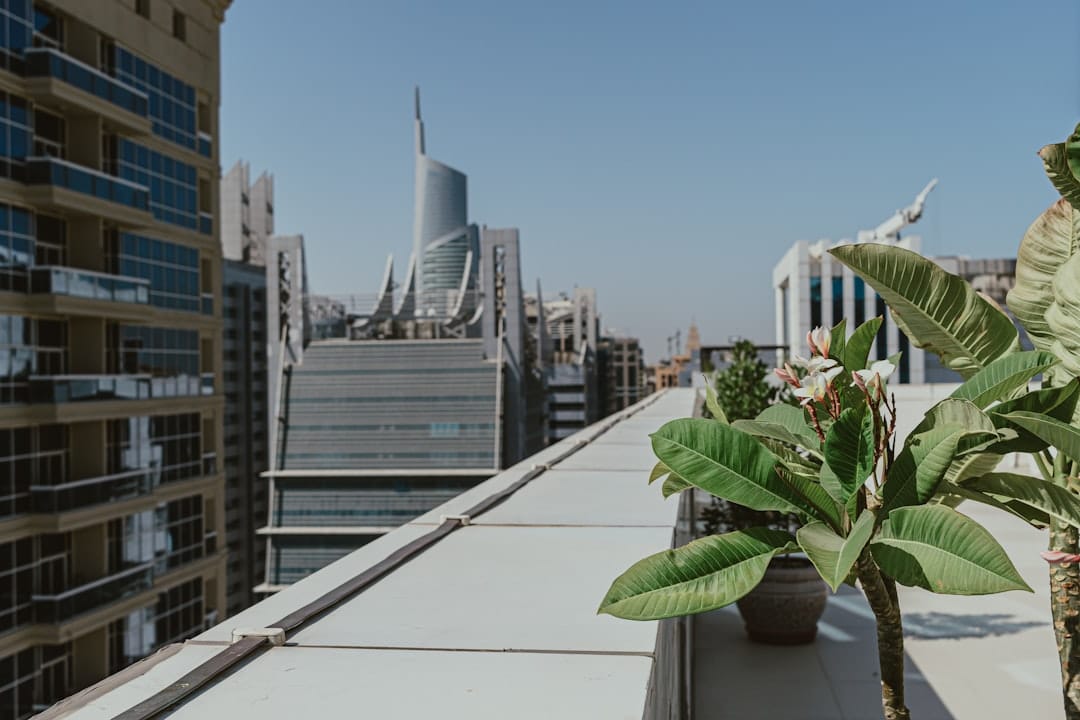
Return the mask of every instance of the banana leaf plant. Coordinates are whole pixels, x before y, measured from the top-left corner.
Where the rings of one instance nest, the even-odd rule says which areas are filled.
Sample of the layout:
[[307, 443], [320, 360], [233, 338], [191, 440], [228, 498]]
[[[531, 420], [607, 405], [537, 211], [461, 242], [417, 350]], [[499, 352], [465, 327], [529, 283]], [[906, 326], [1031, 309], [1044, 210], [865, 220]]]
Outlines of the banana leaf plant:
[[[1015, 287], [1008, 293], [1006, 305], [1027, 332], [1036, 352], [1019, 352], [1011, 319], [963, 289], [963, 281], [945, 273], [930, 261], [906, 250], [882, 245], [845, 246], [830, 252], [855, 271], [886, 300], [896, 321], [914, 345], [938, 354], [944, 363], [969, 379], [954, 396], [965, 398], [985, 413], [997, 430], [1012, 430], [1019, 436], [1013, 441], [968, 448], [965, 467], [940, 485], [935, 500], [952, 508], [966, 499], [1005, 506], [1036, 525], [1049, 526], [1048, 550], [1042, 554], [1050, 565], [1051, 607], [1061, 666], [1064, 705], [1068, 720], [1080, 720], [1080, 546], [1074, 513], [1080, 463], [1080, 413], [1076, 402], [1080, 372], [1080, 125], [1065, 142], [1046, 146], [1039, 152], [1048, 177], [1061, 196], [1028, 229], [1018, 250]], [[1043, 480], [994, 471], [1004, 452], [1030, 452]], [[1028, 381], [1042, 374], [1042, 388], [1029, 393]], [[985, 378], [985, 389], [973, 385], [977, 378]], [[1035, 506], [1043, 515], [1029, 512]]]

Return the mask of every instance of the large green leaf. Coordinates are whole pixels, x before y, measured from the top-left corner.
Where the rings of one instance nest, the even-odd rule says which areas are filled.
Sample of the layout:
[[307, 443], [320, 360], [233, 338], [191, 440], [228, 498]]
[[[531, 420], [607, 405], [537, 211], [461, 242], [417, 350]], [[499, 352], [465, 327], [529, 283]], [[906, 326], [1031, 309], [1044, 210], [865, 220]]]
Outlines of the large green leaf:
[[[1066, 142], [1044, 146], [1039, 153], [1050, 181], [1064, 198], [1071, 203], [1074, 208], [1080, 209], [1080, 183], [1076, 170], [1070, 167], [1069, 148], [1066, 147]], [[1076, 133], [1069, 139], [1074, 141], [1073, 151], [1080, 153], [1080, 143], [1075, 143]]]
[[973, 520], [944, 505], [935, 504], [895, 509], [883, 524], [880, 533], [871, 543], [872, 556], [884, 572], [904, 585], [922, 587], [935, 593], [965, 595], [989, 594], [1011, 590], [1031, 590], [1017, 571], [1005, 552], [989, 532]]
[[785, 512], [802, 512], [823, 520], [828, 517], [806, 497], [806, 493], [794, 489], [790, 480], [781, 476], [778, 458], [751, 436], [733, 427], [702, 419], [679, 419], [668, 422], [651, 436], [654, 453], [671, 471], [695, 486], [723, 499], [757, 510], [775, 510]]
[[632, 620], [653, 620], [699, 613], [731, 604], [754, 588], [761, 580], [771, 559], [776, 555], [798, 549], [789, 533], [761, 528], [752, 529], [705, 537], [678, 548], [661, 552], [645, 558], [632, 566], [615, 580], [597, 611]]
[[847, 537], [841, 537], [823, 523], [815, 522], [802, 527], [797, 531], [797, 539], [799, 544], [813, 563], [822, 577], [834, 592], [845, 582], [861, 552], [873, 534], [875, 517], [869, 510], [861, 514]]
[[1018, 348], [1017, 330], [1006, 315], [972, 289], [966, 281], [947, 272], [931, 261], [916, 253], [895, 246], [868, 243], [836, 247], [829, 252], [862, 277], [889, 305], [897, 324], [915, 346], [940, 354], [945, 365], [968, 377], [1006, 353]]
[[831, 329], [830, 345], [829, 356], [841, 364], [843, 364], [846, 342], [846, 317]]
[[913, 434], [898, 454], [889, 470], [882, 492], [886, 507], [891, 509], [924, 503], [934, 495], [938, 485], [944, 477], [954, 459], [959, 442], [965, 431], [961, 425], [946, 424]]
[[1016, 411], [1001, 416], [1006, 420], [1024, 429], [1065, 454], [1075, 461], [1080, 461], [1080, 429], [1049, 416], [1025, 411]]
[[872, 411], [868, 411], [866, 405], [845, 409], [829, 430], [824, 445], [825, 460], [839, 487], [830, 489], [823, 475], [823, 486], [838, 503], [844, 506], [854, 493], [863, 486], [874, 467], [874, 424]]
[[1045, 314], [1046, 323], [1053, 338], [1050, 349], [1061, 361], [1062, 367], [1073, 377], [1080, 376], [1080, 253], [1076, 253], [1059, 268], [1052, 281], [1053, 299]]
[[1080, 124], [1078, 124], [1074, 131], [1066, 141], [1065, 146], [1068, 168], [1076, 184], [1074, 187], [1080, 188]]
[[777, 423], [763, 422], [756, 420], [737, 420], [731, 426], [737, 430], [761, 439], [770, 439], [803, 449], [807, 451], [819, 460], [823, 457], [820, 448], [820, 441], [815, 437], [814, 444], [808, 447], [807, 438], [801, 435], [796, 435], [786, 427]]
[[865, 322], [856, 329], [847, 341], [842, 364], [850, 372], [866, 369], [870, 350], [883, 321], [883, 317], [875, 317]]
[[1041, 530], [1047, 528], [1050, 523], [1050, 516], [1041, 510], [1012, 499], [1002, 500], [985, 493], [960, 485], [955, 485], [944, 480], [939, 486], [938, 494], [935, 499], [949, 507], [956, 508], [965, 500], [969, 500], [985, 504], [1011, 514], [1034, 527]]
[[954, 483], [960, 484], [971, 478], [983, 475], [996, 469], [1001, 462], [1004, 456], [996, 452], [970, 452], [956, 456], [947, 470], [943, 480]]
[[1014, 393], [1026, 387], [1035, 376], [1045, 371], [1057, 362], [1053, 354], [1042, 351], [1027, 351], [1008, 354], [997, 359], [971, 377], [953, 392], [949, 397], [970, 400], [977, 408], [986, 409], [992, 402], [1011, 399]]
[[816, 476], [820, 469], [820, 461], [814, 456], [805, 457], [788, 445], [773, 439], [764, 437], [758, 437], [759, 441], [772, 452], [786, 465], [794, 471], [811, 476]]
[[989, 415], [995, 426], [1000, 430], [1006, 428], [1016, 429], [1020, 435], [1016, 440], [1004, 442], [994, 449], [998, 452], [1039, 452], [1048, 447], [1048, 443], [1008, 422], [1004, 416], [1012, 412], [1023, 411], [1043, 414], [1068, 423], [1074, 416], [1080, 396], [1080, 380], [1075, 379], [1067, 384], [1041, 389], [999, 404], [991, 408]]
[[1073, 526], [1080, 527], [1080, 498], [1065, 488], [1035, 477], [1009, 473], [990, 473], [965, 483], [967, 488], [997, 496], [1015, 500], [1024, 504], [1038, 509], [1053, 517]]
[[1017, 256], [1015, 286], [1008, 292], [1007, 303], [1010, 309], [1022, 323], [1035, 347], [1045, 351], [1051, 351], [1054, 338], [1046, 319], [1046, 313], [1054, 299], [1052, 282], [1059, 269], [1080, 249], [1080, 213], [1064, 197], [1053, 204], [1034, 221], [1023, 237]]

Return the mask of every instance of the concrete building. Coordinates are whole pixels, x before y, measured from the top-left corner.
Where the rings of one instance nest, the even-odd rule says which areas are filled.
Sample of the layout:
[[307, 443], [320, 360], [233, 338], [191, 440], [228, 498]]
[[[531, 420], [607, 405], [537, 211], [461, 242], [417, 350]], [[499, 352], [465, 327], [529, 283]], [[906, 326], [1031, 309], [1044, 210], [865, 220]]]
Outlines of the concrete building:
[[0, 146], [0, 340], [6, 358], [0, 371], [0, 614], [0, 715], [20, 719], [160, 648], [198, 633], [224, 612], [224, 483], [216, 460], [222, 455], [221, 298], [222, 273], [218, 205], [219, 30], [229, 0], [160, 0], [106, 3], [12, 0], [0, 9], [0, 119], [5, 140]]
[[547, 388], [547, 422], [549, 443], [561, 440], [605, 415], [601, 400], [601, 382], [597, 364], [599, 325], [595, 288], [575, 288], [572, 296], [565, 294], [546, 302], [539, 296], [525, 298], [527, 320], [537, 342]]
[[284, 395], [284, 420], [278, 464], [269, 472], [271, 505], [268, 526], [260, 531], [268, 539], [266, 582], [258, 591], [275, 592], [490, 477], [518, 457], [507, 458], [507, 441], [517, 430], [505, 417], [506, 362], [485, 355], [483, 339], [399, 340], [356, 341], [339, 339], [313, 342], [307, 349], [303, 364], [292, 368]]
[[601, 384], [601, 403], [604, 417], [635, 404], [647, 395], [644, 356], [638, 338], [615, 336], [602, 338], [599, 342], [598, 361], [598, 374]]
[[256, 534], [265, 522], [269, 509], [266, 482], [260, 475], [269, 468], [269, 413], [267, 330], [268, 315], [265, 268], [252, 264], [225, 260], [224, 268], [223, 315], [224, 319], [223, 376], [226, 402], [224, 435], [225, 511], [225, 545], [228, 552], [226, 614], [232, 616], [255, 602], [254, 588], [263, 582], [265, 565], [265, 541]]

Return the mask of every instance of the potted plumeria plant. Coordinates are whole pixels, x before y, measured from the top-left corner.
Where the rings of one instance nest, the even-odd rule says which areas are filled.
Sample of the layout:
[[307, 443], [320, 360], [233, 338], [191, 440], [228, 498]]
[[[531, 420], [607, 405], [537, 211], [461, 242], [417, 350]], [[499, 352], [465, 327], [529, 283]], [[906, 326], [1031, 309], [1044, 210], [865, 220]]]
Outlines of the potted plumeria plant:
[[[830, 330], [814, 329], [809, 338], [812, 357], [786, 366], [777, 373], [800, 397], [801, 407], [774, 404], [754, 419], [728, 423], [719, 407], [711, 419], [687, 418], [668, 422], [651, 436], [658, 463], [650, 478], [662, 478], [665, 496], [693, 487], [756, 510], [793, 513], [802, 525], [795, 533], [760, 526], [709, 536], [640, 560], [614, 581], [598, 611], [626, 619], [652, 620], [707, 611], [736, 602], [761, 582], [773, 558], [803, 552], [833, 591], [845, 583], [860, 586], [876, 619], [883, 713], [887, 720], [911, 718], [904, 699], [903, 629], [896, 584], [920, 587], [935, 593], [970, 595], [1030, 589], [991, 533], [955, 507], [965, 500], [981, 501], [1038, 525], [1049, 517], [1080, 527], [1080, 500], [1046, 479], [992, 473], [1002, 455], [1041, 443], [1033, 421], [1073, 415], [1077, 402], [1077, 382], [1071, 391], [1017, 400], [1032, 379], [1058, 365], [1048, 352], [1019, 350], [1011, 321], [963, 281], [936, 267], [920, 267], [932, 276], [934, 291], [955, 304], [940, 310], [940, 335], [957, 343], [946, 356], [948, 366], [961, 369], [967, 379], [950, 397], [932, 407], [902, 443], [896, 438], [897, 404], [887, 387], [898, 358], [868, 363], [869, 351], [883, 319], [874, 317], [847, 336], [845, 322]], [[988, 341], [988, 333], [1006, 332], [1005, 340]]]

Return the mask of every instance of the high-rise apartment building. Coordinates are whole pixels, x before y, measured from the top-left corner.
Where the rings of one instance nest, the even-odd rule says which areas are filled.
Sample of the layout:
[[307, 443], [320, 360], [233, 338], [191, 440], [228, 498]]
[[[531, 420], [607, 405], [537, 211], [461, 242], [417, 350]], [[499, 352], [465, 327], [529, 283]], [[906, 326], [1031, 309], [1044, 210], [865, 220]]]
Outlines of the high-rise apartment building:
[[600, 401], [604, 416], [620, 411], [636, 403], [646, 396], [646, 386], [644, 356], [638, 339], [632, 337], [615, 336], [600, 338], [597, 356], [600, 387]]
[[219, 30], [229, 0], [149, 0], [113, 2], [7, 0], [0, 8], [0, 345], [0, 552], [0, 718], [23, 718], [162, 646], [197, 633], [224, 609], [223, 484], [216, 460], [222, 451], [221, 338], [221, 254], [217, 234], [218, 180]]

